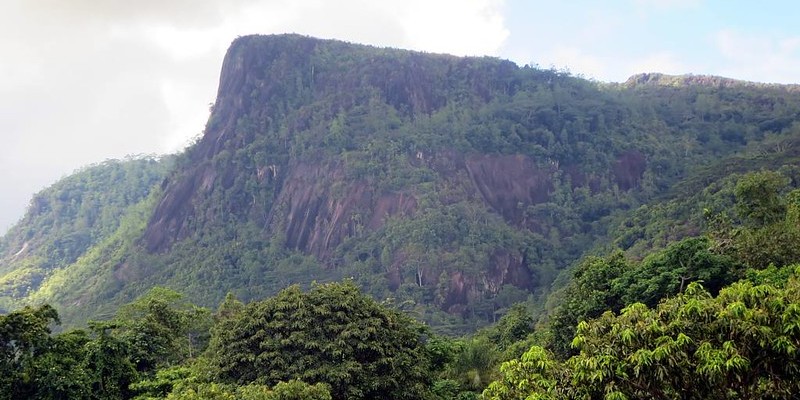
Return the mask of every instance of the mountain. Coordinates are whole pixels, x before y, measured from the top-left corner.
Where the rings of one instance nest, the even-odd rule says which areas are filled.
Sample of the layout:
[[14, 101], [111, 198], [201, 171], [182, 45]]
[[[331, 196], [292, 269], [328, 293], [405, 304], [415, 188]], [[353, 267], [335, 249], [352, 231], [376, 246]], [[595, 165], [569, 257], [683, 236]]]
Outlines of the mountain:
[[[70, 178], [41, 193], [56, 203], [108, 214], [110, 223], [82, 223], [80, 213], [61, 214], [38, 207], [35, 198], [27, 216], [0, 241], [0, 282], [5, 308], [45, 301], [56, 305], [69, 325], [105, 316], [154, 285], [165, 285], [184, 293], [197, 304], [214, 306], [230, 291], [243, 300], [267, 297], [289, 284], [351, 278], [368, 293], [448, 333], [466, 332], [495, 319], [516, 302], [528, 300], [540, 306], [557, 276], [590, 250], [614, 243], [626, 248], [659, 247], [656, 233], [632, 232], [637, 209], [679, 199], [694, 183], [728, 177], [736, 167], [754, 169], [791, 164], [798, 149], [800, 91], [797, 86], [756, 84], [715, 77], [642, 74], [618, 85], [587, 81], [557, 70], [541, 70], [493, 58], [466, 58], [366, 46], [293, 35], [239, 37], [232, 43], [223, 64], [217, 98], [202, 138], [172, 162], [142, 161], [118, 164], [127, 168], [155, 168], [150, 179], [126, 175], [102, 182], [98, 194], [120, 185], [138, 188], [139, 196], [110, 197], [107, 201], [51, 195], [59, 186], [82, 193], [86, 190]], [[75, 232], [86, 237], [65, 256], [45, 256]], [[665, 216], [665, 223], [693, 218], [688, 209]], [[37, 220], [57, 216], [65, 222], [56, 229]], [[686, 226], [676, 237], [692, 233], [691, 220]]]
[[34, 196], [24, 218], [9, 230], [0, 242], [0, 311], [5, 312], [12, 308], [17, 300], [32, 294], [41, 288], [42, 283], [52, 279], [52, 275], [68, 265], [74, 265], [99, 245], [107, 241], [129, 221], [139, 219], [136, 215], [138, 209], [147, 209], [146, 205], [153, 188], [165, 177], [172, 164], [171, 158], [157, 159], [145, 158], [120, 161], [108, 161], [81, 169]]

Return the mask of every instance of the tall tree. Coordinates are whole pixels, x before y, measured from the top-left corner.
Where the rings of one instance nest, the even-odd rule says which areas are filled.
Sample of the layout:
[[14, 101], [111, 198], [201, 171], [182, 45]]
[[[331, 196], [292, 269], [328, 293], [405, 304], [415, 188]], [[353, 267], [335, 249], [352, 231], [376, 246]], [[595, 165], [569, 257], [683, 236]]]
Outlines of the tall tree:
[[281, 381], [296, 379], [311, 383], [325, 383], [330, 386], [333, 397], [339, 399], [360, 399], [377, 398], [412, 399], [421, 398], [427, 391], [431, 380], [430, 357], [424, 346], [422, 326], [400, 313], [387, 309], [362, 294], [352, 282], [317, 285], [305, 294], [297, 285], [287, 288], [273, 298], [248, 304], [239, 312], [220, 320], [214, 328], [210, 350], [211, 365], [222, 381], [240, 384], [257, 383], [272, 386]]
[[36, 393], [35, 381], [38, 377], [38, 365], [43, 355], [50, 351], [51, 344], [50, 325], [59, 321], [57, 311], [47, 304], [36, 308], [27, 307], [19, 311], [0, 316], [0, 393], [9, 399], [20, 398], [32, 398]]
[[557, 398], [654, 399], [717, 399], [748, 398], [793, 399], [800, 390], [800, 383], [796, 378], [800, 368], [797, 352], [800, 347], [800, 285], [795, 274], [784, 287], [742, 281], [722, 290], [717, 297], [713, 297], [697, 283], [690, 284], [684, 294], [661, 303], [654, 310], [640, 303], [627, 306], [619, 316], [609, 311], [597, 319], [579, 323], [573, 345], [581, 352], [563, 363], [555, 362], [538, 347], [534, 347], [520, 359], [502, 365], [503, 379], [493, 383], [484, 393], [486, 399], [553, 399]]
[[209, 310], [195, 306], [184, 299], [183, 295], [170, 289], [159, 287], [155, 287], [133, 302], [121, 307], [114, 319], [116, 335], [128, 343], [132, 352], [131, 357], [139, 371], [151, 371], [158, 367], [174, 365], [195, 355], [204, 348], [207, 341], [207, 335], [211, 322]]
[[788, 180], [779, 173], [771, 171], [761, 171], [744, 175], [738, 182], [734, 192], [736, 199], [736, 210], [739, 217], [749, 225], [759, 227], [779, 221], [785, 213], [785, 205], [784, 200], [780, 195], [781, 190], [786, 187]]

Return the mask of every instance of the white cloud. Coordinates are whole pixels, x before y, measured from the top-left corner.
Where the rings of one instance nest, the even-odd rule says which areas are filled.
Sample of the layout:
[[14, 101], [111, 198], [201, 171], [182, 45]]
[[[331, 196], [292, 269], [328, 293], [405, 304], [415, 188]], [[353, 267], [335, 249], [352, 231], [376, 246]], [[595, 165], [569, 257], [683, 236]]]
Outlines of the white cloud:
[[647, 55], [640, 59], [631, 60], [630, 65], [627, 71], [627, 77], [637, 73], [655, 72], [676, 75], [690, 73], [689, 67], [682, 63], [675, 54], [666, 51], [662, 51]]
[[439, 1], [421, 0], [405, 1], [400, 20], [405, 34], [405, 44], [411, 48], [434, 52], [444, 52], [460, 55], [496, 55], [510, 33], [504, 25], [501, 1], [485, 0], [445, 0]]
[[639, 12], [645, 12], [654, 11], [658, 12], [679, 10], [683, 10], [697, 7], [702, 4], [703, 0], [632, 0], [633, 5], [637, 8]]
[[543, 57], [543, 62], [548, 63], [542, 67], [553, 67], [559, 69], [567, 69], [572, 73], [596, 79], [607, 75], [607, 63], [599, 57], [595, 55], [587, 53], [576, 47], [562, 47], [557, 49], [551, 54]]
[[722, 58], [722, 66], [714, 73], [734, 78], [757, 81], [768, 75], [774, 83], [800, 83], [800, 36], [780, 36], [760, 34], [745, 33], [734, 30], [723, 30], [715, 33], [711, 39]]

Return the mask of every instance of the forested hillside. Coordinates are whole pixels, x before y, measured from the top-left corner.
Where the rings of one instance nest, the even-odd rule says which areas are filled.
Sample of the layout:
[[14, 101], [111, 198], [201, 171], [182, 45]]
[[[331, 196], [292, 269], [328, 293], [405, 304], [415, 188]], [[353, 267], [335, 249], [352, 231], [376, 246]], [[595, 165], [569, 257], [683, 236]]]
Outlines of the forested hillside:
[[292, 285], [274, 296], [245, 304], [230, 294], [213, 311], [189, 303], [177, 292], [158, 287], [119, 309], [109, 321], [91, 322], [87, 328], [52, 335], [50, 328], [58, 322], [58, 312], [48, 305], [27, 308], [0, 317], [0, 394], [3, 398], [202, 399], [302, 400], [351, 399], [575, 399], [598, 398], [630, 399], [669, 398], [702, 399], [755, 398], [793, 399], [800, 388], [795, 377], [800, 370], [796, 354], [800, 341], [800, 250], [800, 189], [786, 191], [786, 178], [772, 171], [746, 174], [735, 183], [735, 214], [708, 217], [729, 222], [715, 224], [701, 236], [685, 239], [636, 262], [619, 253], [586, 259], [574, 272], [557, 308], [539, 325], [528, 308], [516, 304], [497, 323], [470, 336], [457, 339], [439, 336], [407, 315], [362, 294], [352, 281], [317, 285], [306, 291]]
[[483, 399], [514, 399], [533, 398], [550, 399], [605, 398], [633, 399], [656, 398], [711, 399], [742, 398], [793, 399], [800, 389], [795, 378], [800, 367], [795, 357], [800, 341], [800, 322], [797, 272], [800, 259], [800, 190], [788, 187], [789, 179], [773, 170], [747, 173], [736, 180], [732, 189], [733, 201], [731, 209], [717, 213], [706, 212], [707, 227], [700, 236], [683, 239], [638, 261], [628, 259], [620, 253], [586, 259], [574, 270], [571, 280], [557, 296], [557, 305], [544, 323], [533, 329], [521, 347], [532, 346], [499, 368], [502, 378], [490, 384], [483, 394]]
[[[705, 215], [716, 215], [734, 203], [732, 189], [742, 173], [761, 169], [780, 170], [789, 186], [796, 185], [800, 98], [798, 86], [757, 84], [703, 76], [639, 75], [620, 85], [588, 81], [561, 71], [538, 69], [492, 58], [466, 58], [364, 46], [292, 35], [240, 37], [231, 45], [222, 68], [218, 96], [202, 138], [170, 163], [143, 160], [102, 166], [69, 177], [36, 197], [27, 216], [2, 239], [0, 273], [3, 308], [52, 303], [67, 326], [81, 325], [89, 319], [112, 318], [117, 309], [159, 284], [178, 291], [199, 306], [214, 307], [229, 293], [246, 302], [270, 297], [289, 285], [350, 279], [368, 295], [447, 334], [461, 334], [494, 322], [519, 302], [526, 302], [537, 318], [557, 306], [559, 293], [546, 304], [547, 294], [570, 281], [569, 267], [591, 252], [601, 255], [619, 247], [634, 259], [705, 230]], [[117, 169], [127, 171], [106, 179], [99, 176]]]
[[32, 200], [25, 216], [0, 239], [0, 312], [6, 312], [20, 305], [16, 302], [37, 291], [44, 282], [60, 274], [65, 267], [77, 264], [99, 245], [110, 240], [113, 235], [130, 220], [139, 220], [142, 216], [136, 214], [136, 210], [148, 207], [142, 205], [157, 185], [166, 175], [172, 164], [170, 158], [157, 159], [143, 158], [123, 161], [109, 161], [80, 170], [35, 195]]

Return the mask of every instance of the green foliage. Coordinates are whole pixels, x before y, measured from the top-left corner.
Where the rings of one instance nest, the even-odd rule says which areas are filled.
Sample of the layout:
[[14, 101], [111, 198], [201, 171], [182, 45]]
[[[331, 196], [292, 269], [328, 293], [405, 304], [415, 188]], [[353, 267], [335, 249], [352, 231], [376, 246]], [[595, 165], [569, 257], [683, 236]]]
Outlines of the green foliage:
[[238, 386], [225, 385], [216, 383], [200, 384], [193, 387], [182, 388], [170, 393], [165, 398], [171, 400], [204, 400], [208, 399], [219, 400], [331, 400], [332, 398], [327, 385], [320, 383], [312, 385], [296, 380], [285, 382], [280, 382], [272, 388], [263, 385], [253, 384]]
[[170, 159], [141, 158], [122, 161], [109, 161], [80, 170], [35, 195], [24, 218], [0, 239], [0, 297], [6, 296], [12, 299], [20, 299], [34, 292], [50, 274], [71, 264], [115, 231], [130, 207], [145, 199], [155, 185], [163, 179], [172, 164]]
[[[496, 320], [516, 301], [544, 299], [558, 275], [593, 249], [612, 242], [635, 258], [701, 231], [703, 207], [715, 213], [735, 203], [731, 175], [765, 168], [791, 170], [797, 163], [800, 93], [781, 86], [760, 86], [705, 77], [648, 77], [620, 85], [595, 83], [555, 70], [544, 70], [492, 58], [462, 58], [359, 46], [292, 35], [238, 38], [230, 49], [227, 69], [203, 139], [177, 157], [176, 164], [146, 160], [105, 164], [68, 178], [37, 195], [27, 217], [0, 242], [0, 309], [11, 310], [27, 304], [50, 303], [60, 307], [66, 326], [76, 326], [91, 318], [109, 319], [120, 306], [159, 284], [181, 290], [196, 304], [213, 307], [230, 291], [246, 301], [271, 296], [291, 283], [303, 286], [353, 277], [366, 292], [378, 299], [388, 299], [441, 332], [463, 335]], [[646, 286], [648, 302], [675, 288], [672, 273], [661, 270]], [[789, 252], [786, 246], [766, 247], [763, 238], [788, 232], [774, 229], [747, 240], [748, 248]], [[402, 212], [379, 207], [384, 196], [409, 199]], [[523, 160], [525, 174], [506, 180], [520, 169], [478, 160]], [[313, 198], [290, 218], [291, 205]], [[303, 178], [302, 194], [286, 189]], [[694, 194], [688, 201], [675, 200], [682, 193]], [[759, 263], [769, 257], [748, 251]], [[164, 192], [150, 190], [161, 181]], [[313, 214], [329, 206], [333, 212]]]
[[479, 400], [479, 393], [467, 390], [463, 390], [461, 386], [458, 382], [448, 379], [443, 379], [435, 382], [432, 388], [432, 395], [434, 399], [449, 400], [449, 399], [464, 400]]
[[[485, 291], [478, 282], [488, 276], [484, 266], [503, 262], [503, 257], [520, 260], [521, 273], [528, 275], [536, 282], [549, 279], [546, 266], [538, 265], [540, 260], [534, 252], [540, 243], [538, 235], [516, 230], [484, 208], [468, 202], [443, 205], [436, 199], [414, 216], [389, 220], [384, 227], [373, 234], [351, 239], [340, 246], [342, 264], [339, 268], [345, 276], [354, 276], [359, 284], [377, 298], [387, 298], [414, 310], [414, 317], [435, 327], [437, 331], [455, 335], [494, 320], [516, 302], [525, 301], [530, 293], [520, 283], [503, 285], [482, 296], [473, 296], [469, 299], [460, 299], [449, 280], [456, 274], [477, 290]], [[520, 249], [507, 254], [505, 249]], [[450, 310], [450, 316], [441, 311]]]
[[[788, 178], [790, 187], [797, 187], [800, 175], [797, 141], [793, 139], [783, 139], [776, 143], [770, 140], [753, 147], [751, 151], [713, 162], [708, 165], [696, 168], [687, 178], [680, 181], [662, 196], [629, 213], [614, 217], [608, 237], [613, 241], [603, 246], [606, 252], [616, 245], [632, 257], [642, 257], [671, 243], [686, 237], [695, 236], [708, 229], [709, 223], [718, 225], [721, 219], [730, 218], [735, 220], [737, 208], [741, 209], [743, 202], [737, 204], [735, 190], [738, 183], [754, 171], [762, 171], [755, 174], [772, 174], [776, 172], [785, 177], [778, 180], [784, 181]], [[797, 125], [787, 136], [795, 138], [799, 132]], [[777, 190], [782, 193], [787, 189], [782, 187]]]
[[170, 393], [166, 398], [170, 400], [236, 400], [235, 394], [228, 386], [216, 383], [210, 383], [208, 384], [201, 384], [194, 387], [182, 391]]
[[749, 173], [742, 177], [736, 185], [734, 193], [736, 197], [736, 210], [739, 217], [751, 226], [760, 227], [777, 222], [785, 215], [786, 207], [779, 193], [788, 183], [785, 177], [776, 172], [768, 171]]
[[0, 393], [4, 394], [6, 398], [24, 398], [34, 396], [37, 390], [36, 383], [40, 378], [36, 373], [38, 369], [38, 364], [50, 347], [50, 325], [58, 320], [58, 313], [51, 307], [46, 305], [35, 309], [27, 307], [19, 311], [0, 316], [0, 370]]
[[143, 379], [131, 384], [129, 389], [138, 394], [133, 399], [140, 400], [159, 399], [167, 397], [173, 390], [177, 386], [186, 385], [187, 379], [191, 377], [193, 371], [191, 368], [184, 366], [162, 368], [157, 370], [154, 376], [148, 379]]
[[762, 269], [771, 265], [784, 266], [800, 261], [800, 250], [797, 245], [800, 241], [800, 227], [797, 218], [800, 205], [797, 201], [799, 191], [796, 189], [786, 195], [781, 194], [787, 187], [787, 178], [779, 173], [767, 171], [745, 174], [736, 185], [736, 211], [742, 221], [741, 225], [736, 224], [724, 213], [710, 216], [711, 224], [711, 235], [715, 241], [715, 251], [738, 259], [751, 268]]
[[130, 357], [131, 351], [128, 343], [115, 336], [112, 331], [116, 327], [112, 324], [99, 322], [90, 324], [94, 339], [85, 346], [84, 364], [88, 374], [90, 374], [90, 384], [91, 392], [96, 394], [101, 399], [131, 398], [132, 393], [128, 386], [135, 382], [139, 377], [134, 364]]
[[796, 354], [800, 341], [800, 322], [797, 306], [800, 294], [800, 283], [794, 275], [783, 288], [743, 281], [721, 290], [717, 297], [713, 297], [697, 283], [689, 284], [685, 293], [660, 303], [654, 310], [641, 303], [631, 304], [618, 315], [608, 311], [597, 319], [580, 322], [572, 344], [581, 352], [562, 363], [555, 361], [539, 347], [534, 347], [520, 359], [502, 365], [503, 379], [493, 383], [483, 394], [488, 399], [651, 398], [715, 399], [742, 398], [792, 399], [800, 389], [795, 378], [800, 369]]
[[[39, 304], [51, 302], [60, 309], [60, 314], [67, 327], [77, 327], [77, 320], [86, 320], [90, 313], [97, 319], [109, 319], [113, 317], [118, 307], [128, 302], [137, 296], [131, 296], [117, 302], [106, 302], [85, 307], [68, 307], [76, 302], [82, 302], [80, 293], [84, 290], [97, 294], [112, 291], [115, 283], [126, 274], [126, 260], [130, 252], [136, 248], [135, 238], [140, 235], [146, 223], [146, 217], [157, 198], [158, 191], [153, 191], [146, 199], [127, 209], [114, 233], [106, 237], [73, 264], [53, 272], [42, 283], [39, 289], [26, 299], [33, 304]], [[107, 268], [98, 268], [98, 266], [114, 266]]]
[[559, 365], [540, 347], [534, 346], [518, 359], [507, 361], [501, 367], [502, 379], [491, 383], [483, 393], [483, 398], [489, 400], [553, 400], [566, 398], [557, 387], [559, 383]]
[[596, 317], [606, 310], [621, 307], [620, 299], [622, 294], [615, 290], [621, 287], [612, 283], [618, 281], [625, 271], [629, 270], [630, 266], [621, 253], [617, 253], [607, 258], [589, 258], [583, 261], [574, 272], [573, 278], [564, 290], [563, 299], [560, 306], [550, 318], [550, 328], [553, 337], [552, 342], [553, 349], [558, 355], [566, 356], [572, 353], [569, 344], [574, 334], [574, 327], [577, 322], [586, 318]]
[[549, 328], [552, 334], [550, 345], [555, 354], [564, 358], [574, 354], [571, 344], [575, 331], [575, 325], [580, 321], [597, 317], [609, 310], [617, 312], [628, 304], [643, 303], [652, 307], [662, 299], [682, 293], [691, 282], [704, 282], [713, 293], [742, 277], [744, 269], [740, 263], [729, 256], [717, 254], [711, 251], [712, 243], [708, 238], [687, 238], [649, 256], [637, 263], [630, 262], [619, 252], [605, 258], [590, 258], [581, 263], [574, 272], [573, 278], [563, 291], [560, 305], [550, 317]]
[[449, 379], [457, 383], [461, 389], [479, 392], [483, 389], [494, 379], [495, 367], [499, 354], [497, 347], [485, 338], [478, 337], [461, 341], [457, 343], [457, 347], [453, 354], [453, 358], [447, 366], [444, 376]]
[[76, 330], [52, 336], [47, 349], [40, 354], [33, 367], [34, 370], [28, 372], [29, 376], [35, 376], [33, 383], [36, 388], [36, 393], [33, 398], [49, 399], [66, 398], [88, 398], [92, 393], [91, 386], [94, 375], [85, 367], [85, 350], [91, 339], [83, 330]]
[[320, 383], [312, 385], [296, 380], [291, 380], [287, 382], [278, 382], [271, 391], [266, 393], [264, 400], [331, 400], [332, 398], [327, 385]]
[[476, 399], [492, 380], [496, 379], [500, 362], [516, 358], [529, 347], [530, 335], [534, 328], [533, 314], [523, 303], [512, 306], [494, 325], [482, 329], [470, 337], [459, 339], [435, 338], [428, 343], [428, 352], [434, 355], [433, 370], [441, 370], [440, 379], [435, 381], [431, 390], [434, 396], [443, 399]]
[[186, 365], [204, 346], [211, 323], [209, 312], [186, 302], [179, 293], [163, 288], [154, 288], [144, 296], [122, 307], [112, 321], [89, 322], [89, 330], [74, 330], [52, 336], [50, 326], [59, 322], [58, 314], [53, 307], [46, 305], [36, 308], [27, 307], [0, 317], [0, 398], [52, 399], [57, 398], [82, 399], [128, 399], [136, 396], [140, 399], [163, 398], [176, 386], [188, 380], [195, 372]]
[[518, 303], [513, 306], [503, 315], [499, 321], [490, 328], [478, 333], [478, 335], [484, 335], [501, 350], [506, 350], [512, 347], [518, 342], [525, 340], [534, 329], [535, 321], [533, 317], [533, 313], [523, 303]]
[[133, 361], [138, 371], [151, 371], [157, 368], [179, 364], [204, 350], [208, 337], [208, 331], [211, 325], [211, 318], [208, 310], [192, 305], [185, 300], [182, 295], [170, 289], [156, 287], [134, 301], [120, 308], [114, 320], [117, 337], [129, 344]]
[[373, 398], [377, 396], [387, 396], [393, 398], [418, 398], [427, 392], [430, 379], [430, 359], [422, 343], [422, 328], [408, 317], [382, 307], [360, 293], [353, 283], [317, 285], [305, 294], [296, 286], [285, 289], [273, 298], [248, 304], [239, 312], [219, 321], [214, 328], [210, 350], [210, 362], [221, 381], [241, 384], [256, 383], [270, 385], [293, 379], [328, 384], [334, 398]]
[[643, 303], [652, 307], [665, 297], [683, 292], [690, 282], [701, 282], [710, 291], [715, 294], [723, 287], [741, 278], [745, 267], [729, 256], [718, 254], [712, 251], [713, 242], [706, 237], [692, 237], [672, 244], [662, 251], [654, 253], [647, 257], [634, 269], [626, 272], [619, 282], [613, 283], [621, 293], [621, 304]]
[[0, 399], [51, 399], [58, 398], [83, 399], [87, 398], [104, 399], [130, 398], [128, 385], [138, 377], [128, 357], [128, 349], [125, 343], [109, 333], [109, 325], [93, 324], [91, 335], [81, 330], [67, 332], [54, 336], [50, 335], [50, 326], [58, 321], [58, 314], [52, 307], [45, 305], [37, 308], [26, 308], [0, 317], [0, 344], [3, 352], [0, 356]]
[[748, 269], [746, 272], [746, 279], [756, 285], [768, 284], [777, 287], [783, 288], [791, 276], [799, 274], [795, 266], [777, 267], [771, 265], [768, 267], [761, 270]]

